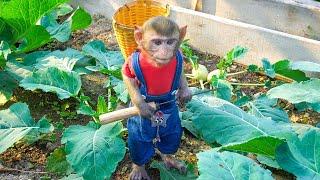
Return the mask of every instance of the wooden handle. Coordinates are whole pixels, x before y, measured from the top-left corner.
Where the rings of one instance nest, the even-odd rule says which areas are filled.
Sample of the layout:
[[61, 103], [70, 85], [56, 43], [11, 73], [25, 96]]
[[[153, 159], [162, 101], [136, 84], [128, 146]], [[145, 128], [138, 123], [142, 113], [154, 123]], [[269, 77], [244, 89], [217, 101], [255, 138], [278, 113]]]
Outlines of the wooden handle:
[[[121, 120], [134, 116], [138, 115], [138, 111], [139, 112], [137, 107], [133, 106], [134, 107], [131, 107], [114, 111], [112, 112], [100, 115], [99, 117], [101, 124], [106, 124], [111, 123], [116, 121]], [[156, 104], [154, 102], [150, 102], [149, 105], [156, 109]]]

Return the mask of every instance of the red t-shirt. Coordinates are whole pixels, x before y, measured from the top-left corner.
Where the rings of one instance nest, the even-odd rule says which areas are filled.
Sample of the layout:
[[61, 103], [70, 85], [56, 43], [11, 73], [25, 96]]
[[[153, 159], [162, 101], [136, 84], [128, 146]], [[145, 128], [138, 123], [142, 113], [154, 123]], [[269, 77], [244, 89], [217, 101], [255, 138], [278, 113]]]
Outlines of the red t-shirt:
[[[177, 61], [175, 55], [169, 63], [164, 65], [160, 67], [155, 66], [147, 59], [147, 55], [142, 52], [139, 56], [140, 67], [146, 84], [148, 94], [156, 96], [157, 95], [161, 95], [169, 92], [173, 83], [175, 73], [177, 64]], [[130, 78], [136, 78], [136, 76], [134, 70], [132, 66], [132, 57], [130, 56], [124, 64], [122, 68], [122, 71], [124, 75]]]

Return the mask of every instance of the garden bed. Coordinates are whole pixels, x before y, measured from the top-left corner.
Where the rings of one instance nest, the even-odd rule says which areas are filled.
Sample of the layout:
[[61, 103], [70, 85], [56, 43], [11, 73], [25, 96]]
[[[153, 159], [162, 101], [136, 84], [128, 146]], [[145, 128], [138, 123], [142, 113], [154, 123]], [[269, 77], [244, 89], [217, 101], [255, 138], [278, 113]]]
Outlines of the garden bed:
[[[13, 98], [3, 106], [0, 106], [0, 110], [6, 109], [16, 102], [24, 102], [28, 104], [32, 117], [39, 120], [45, 114], [57, 130], [44, 136], [38, 141], [31, 145], [23, 143], [19, 143], [3, 152], [0, 156], [0, 179], [37, 179], [41, 178], [56, 179], [63, 177], [64, 174], [49, 173], [45, 167], [49, 156], [56, 148], [61, 146], [61, 138], [63, 130], [71, 125], [85, 125], [92, 119], [91, 117], [77, 114], [79, 103], [75, 98], [60, 100], [54, 93], [45, 93], [39, 90], [35, 91], [27, 91], [22, 88], [18, 88], [14, 91]], [[53, 42], [40, 49], [43, 50], [65, 50], [69, 47], [80, 50], [87, 43], [91, 40], [98, 39], [103, 41], [110, 50], [118, 50], [111, 26], [111, 21], [101, 16], [95, 18], [95, 22], [89, 29], [77, 31], [72, 34], [72, 39], [64, 43]], [[176, 155], [178, 159], [186, 161], [187, 163], [195, 165], [197, 161], [196, 154], [202, 151], [210, 149], [209, 145], [195, 137], [189, 131], [185, 130], [180, 149]], [[82, 75], [82, 93], [90, 97], [93, 104], [97, 104], [98, 97], [102, 96], [107, 99], [108, 95], [107, 89], [104, 87], [107, 76], [100, 73]], [[288, 112], [291, 121], [308, 124], [315, 125], [320, 121], [320, 114], [314, 111], [310, 110], [299, 112], [294, 108], [294, 106], [286, 101], [282, 100], [277, 104]], [[271, 84], [280, 84], [285, 82], [277, 79], [271, 79], [265, 75], [249, 72], [227, 77], [227, 80], [234, 83], [255, 84], [265, 84], [269, 79]], [[264, 86], [251, 86], [233, 85], [234, 93], [241, 92], [241, 96], [255, 97], [260, 93], [264, 93], [271, 89]], [[131, 163], [127, 150], [124, 159], [120, 162], [112, 176], [112, 179], [126, 179], [131, 170]], [[216, 69], [220, 57], [205, 52], [193, 51], [200, 58], [200, 63], [205, 65], [210, 71]], [[271, 175], [277, 179], [294, 179], [293, 175], [284, 171], [268, 168], [274, 173]], [[246, 66], [234, 62], [227, 70], [228, 73], [232, 73], [246, 70]], [[159, 179], [159, 171], [149, 168], [149, 173], [153, 179]], [[198, 81], [189, 80], [189, 84], [199, 87]], [[186, 64], [186, 73], [191, 73], [191, 64]], [[252, 159], [256, 159], [254, 155], [248, 154]], [[126, 139], [126, 132], [121, 138]], [[236, 98], [234, 94], [232, 101]], [[207, 83], [206, 87], [209, 87]]]

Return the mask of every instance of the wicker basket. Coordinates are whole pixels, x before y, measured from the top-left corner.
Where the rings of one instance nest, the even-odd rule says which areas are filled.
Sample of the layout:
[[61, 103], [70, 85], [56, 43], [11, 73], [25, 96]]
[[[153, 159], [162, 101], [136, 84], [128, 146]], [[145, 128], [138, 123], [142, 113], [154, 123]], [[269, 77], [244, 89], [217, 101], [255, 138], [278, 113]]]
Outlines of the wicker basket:
[[137, 46], [134, 37], [134, 26], [142, 26], [145, 21], [152, 17], [161, 15], [164, 16], [168, 16], [170, 12], [168, 5], [164, 5], [158, 2], [150, 0], [136, 0], [136, 1], [128, 3], [118, 9], [113, 16], [113, 26], [116, 37], [122, 53], [126, 60], [128, 56], [129, 56], [136, 50]]

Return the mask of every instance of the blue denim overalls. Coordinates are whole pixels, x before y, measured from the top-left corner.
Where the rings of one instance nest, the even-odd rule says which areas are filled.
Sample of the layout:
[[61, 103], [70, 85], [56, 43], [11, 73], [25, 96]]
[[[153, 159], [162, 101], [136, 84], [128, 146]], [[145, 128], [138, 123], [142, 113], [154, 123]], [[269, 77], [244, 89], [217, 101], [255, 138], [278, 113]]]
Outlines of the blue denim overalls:
[[[137, 116], [129, 118], [127, 125], [128, 131], [128, 145], [131, 159], [135, 164], [139, 165], [143, 165], [150, 161], [154, 154], [156, 147], [161, 153], [168, 154], [172, 154], [176, 152], [180, 144], [182, 132], [181, 122], [179, 116], [179, 111], [177, 105], [174, 100], [173, 102], [161, 105], [158, 110], [164, 113], [168, 117], [165, 128], [164, 126], [152, 127], [151, 124], [151, 120], [147, 119]], [[172, 86], [169, 93], [157, 96], [148, 95], [147, 90], [146, 84], [140, 67], [139, 60], [139, 56], [140, 52], [135, 52], [132, 56], [132, 66], [135, 72], [137, 78], [140, 82], [140, 92], [145, 98], [146, 102], [154, 102], [158, 103], [166, 102], [172, 100], [176, 98], [175, 96], [180, 84], [180, 75], [181, 77], [183, 59], [180, 51], [177, 51], [176, 56], [177, 63], [176, 70]], [[163, 74], [164, 76], [167, 74]]]

